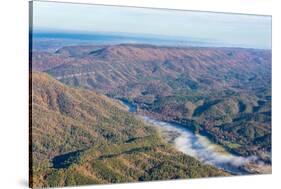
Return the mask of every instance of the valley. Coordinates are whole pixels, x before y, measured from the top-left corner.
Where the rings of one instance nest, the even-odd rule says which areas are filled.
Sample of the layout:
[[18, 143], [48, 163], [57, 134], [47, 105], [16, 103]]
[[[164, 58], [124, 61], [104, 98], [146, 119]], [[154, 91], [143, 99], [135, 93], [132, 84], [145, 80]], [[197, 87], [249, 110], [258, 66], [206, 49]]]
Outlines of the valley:
[[[115, 45], [86, 45], [62, 47], [53, 52], [33, 51], [31, 64], [32, 70], [32, 134], [35, 141], [33, 145], [34, 186], [57, 186], [96, 183], [108, 183], [205, 177], [225, 175], [271, 173], [271, 51], [259, 49], [208, 47], [169, 47], [134, 44], [117, 44]], [[130, 105], [128, 110], [120, 101]]]
[[[43, 71], [51, 75], [67, 85], [98, 91], [110, 97], [135, 102], [138, 106], [138, 112], [165, 121], [171, 121], [182, 124], [189, 128], [206, 136], [214, 142], [223, 146], [230, 152], [244, 156], [254, 155], [269, 164], [271, 159], [271, 51], [266, 50], [235, 48], [225, 48], [191, 47], [182, 48], [178, 47], [161, 47], [149, 45], [136, 45], [122, 44], [120, 45], [98, 46], [89, 47], [77, 46], [64, 47], [47, 56], [42, 56], [39, 61], [35, 52], [33, 56], [33, 70]], [[45, 62], [49, 64], [47, 68], [40, 66], [39, 62]]]

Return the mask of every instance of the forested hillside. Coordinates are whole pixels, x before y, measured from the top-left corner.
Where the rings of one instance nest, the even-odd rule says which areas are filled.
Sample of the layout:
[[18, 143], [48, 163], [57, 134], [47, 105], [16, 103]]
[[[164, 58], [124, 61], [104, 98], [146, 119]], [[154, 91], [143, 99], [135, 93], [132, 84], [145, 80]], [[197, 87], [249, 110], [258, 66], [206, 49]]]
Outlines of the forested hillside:
[[152, 127], [145, 124], [130, 113], [118, 102], [92, 90], [74, 88], [61, 83], [45, 73], [37, 72], [32, 72], [31, 76], [32, 80], [32, 92], [31, 100], [32, 114], [30, 127], [32, 136], [31, 149], [30, 154], [32, 158], [31, 181], [33, 187], [42, 187], [80, 185], [94, 183], [111, 183], [186, 178], [192, 178], [229, 175], [223, 171], [208, 165], [204, 165], [195, 159], [177, 151], [164, 141], [156, 130]]

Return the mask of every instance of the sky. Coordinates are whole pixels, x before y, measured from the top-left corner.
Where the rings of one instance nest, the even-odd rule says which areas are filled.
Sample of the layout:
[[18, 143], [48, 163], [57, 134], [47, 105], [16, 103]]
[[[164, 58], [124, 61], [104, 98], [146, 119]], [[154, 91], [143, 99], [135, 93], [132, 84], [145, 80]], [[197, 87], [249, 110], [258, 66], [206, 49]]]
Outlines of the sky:
[[235, 46], [266, 49], [271, 49], [271, 16], [265, 16], [232, 14], [205, 12], [169, 10], [163, 9], [155, 9], [94, 5], [37, 1], [33, 1], [33, 31], [51, 31], [55, 32], [59, 31], [85, 33], [116, 33], [157, 36], [163, 36], [171, 39], [192, 40], [219, 42], [231, 46]]

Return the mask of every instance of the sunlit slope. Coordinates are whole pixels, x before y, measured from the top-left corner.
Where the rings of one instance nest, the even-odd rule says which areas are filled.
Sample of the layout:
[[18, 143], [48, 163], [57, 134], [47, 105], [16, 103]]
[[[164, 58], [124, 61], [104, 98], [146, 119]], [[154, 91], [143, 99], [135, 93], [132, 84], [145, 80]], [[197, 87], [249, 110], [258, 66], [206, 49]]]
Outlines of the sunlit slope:
[[32, 141], [31, 147], [33, 179], [33, 187], [63, 186], [80, 184], [130, 182], [136, 181], [202, 177], [217, 176], [226, 175], [226, 173], [210, 166], [203, 165], [198, 161], [192, 158], [174, 150], [171, 146], [164, 142], [154, 129], [135, 118], [133, 114], [129, 113], [118, 103], [102, 95], [95, 92], [82, 89], [72, 88], [63, 84], [46, 74], [37, 72], [32, 72], [32, 117], [31, 121]]

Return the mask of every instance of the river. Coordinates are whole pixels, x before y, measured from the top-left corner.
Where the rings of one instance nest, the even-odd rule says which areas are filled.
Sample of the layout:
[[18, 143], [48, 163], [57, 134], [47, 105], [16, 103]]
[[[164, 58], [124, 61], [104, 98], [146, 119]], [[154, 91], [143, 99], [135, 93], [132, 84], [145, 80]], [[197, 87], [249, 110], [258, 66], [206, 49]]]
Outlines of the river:
[[162, 121], [146, 116], [136, 114], [137, 107], [129, 102], [121, 101], [123, 105], [125, 105], [129, 111], [134, 113], [140, 118], [147, 123], [157, 128], [165, 139], [177, 149], [185, 154], [193, 157], [205, 164], [209, 164], [235, 175], [241, 175], [255, 173], [266, 173], [272, 167], [266, 167], [261, 161], [257, 161], [257, 157], [253, 156], [249, 157], [245, 157], [234, 155], [227, 151], [221, 146], [217, 144], [212, 143], [208, 138], [199, 134], [195, 134], [186, 128], [180, 125]]

